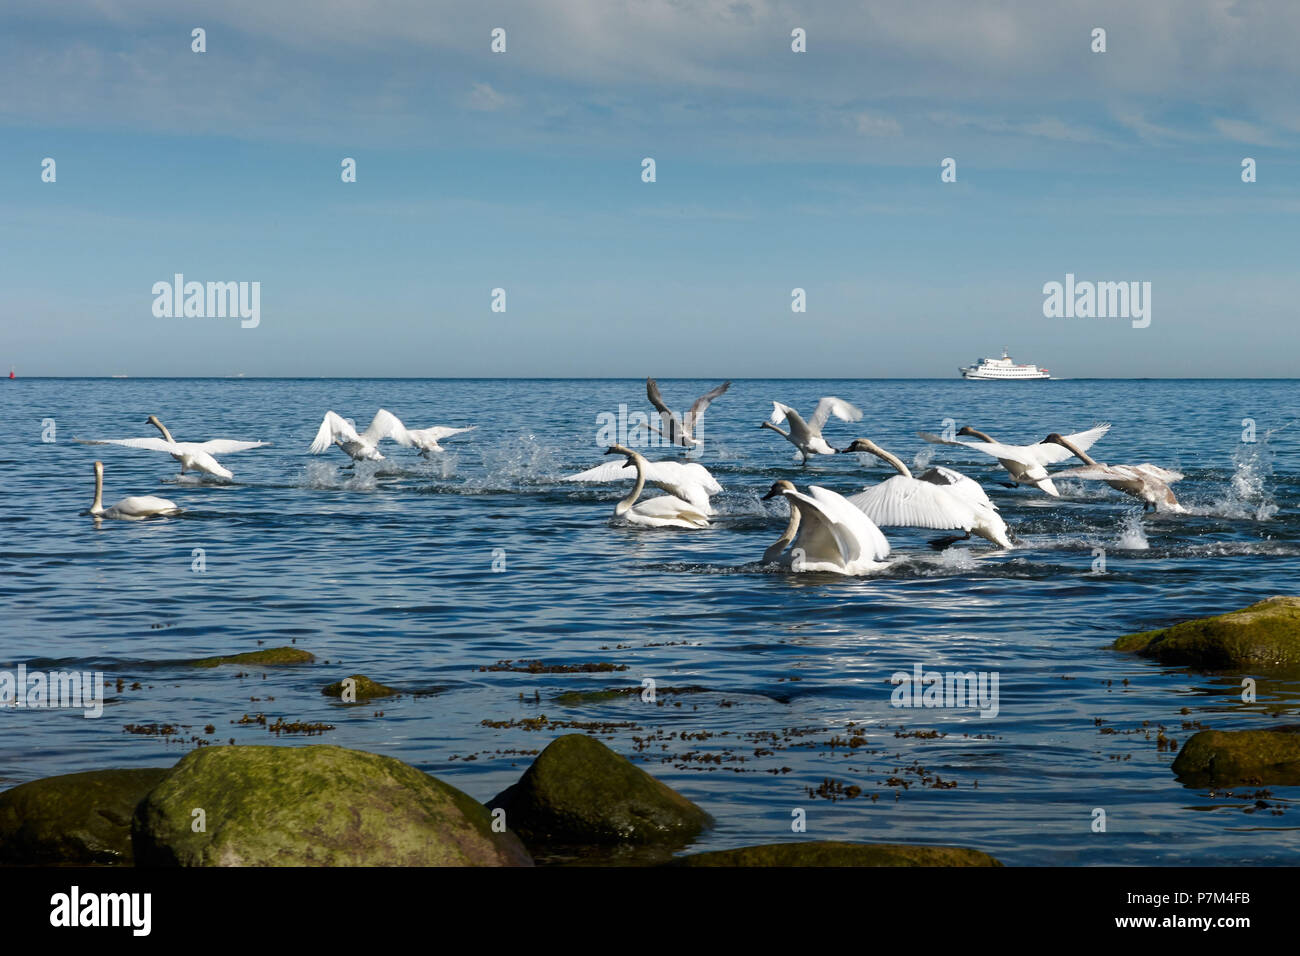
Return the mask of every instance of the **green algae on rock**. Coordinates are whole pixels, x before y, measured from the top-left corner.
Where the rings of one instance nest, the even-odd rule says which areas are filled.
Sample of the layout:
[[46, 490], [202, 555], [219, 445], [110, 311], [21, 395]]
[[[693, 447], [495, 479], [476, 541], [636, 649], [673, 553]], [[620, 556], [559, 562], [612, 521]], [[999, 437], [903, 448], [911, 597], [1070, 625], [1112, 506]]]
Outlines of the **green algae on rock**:
[[396, 696], [400, 696], [401, 692], [381, 684], [361, 674], [356, 674], [339, 681], [328, 685], [321, 690], [322, 695], [343, 698], [346, 688], [346, 681], [354, 681], [352, 689], [353, 693], [352, 701], [358, 702], [368, 700]]
[[[180, 760], [169, 776], [138, 805], [132, 827], [137, 865], [234, 866], [410, 866], [531, 865], [532, 860], [513, 833], [493, 831], [493, 820], [486, 808], [461, 791], [394, 758], [326, 745], [298, 747], [246, 746], [197, 749]], [[197, 833], [193, 826], [201, 809], [203, 828]]]
[[137, 805], [166, 775], [170, 768], [143, 768], [90, 771], [39, 779], [0, 793], [0, 864], [130, 864], [132, 860], [131, 819]]
[[556, 738], [540, 753], [519, 781], [496, 796], [487, 807], [505, 809], [507, 825], [530, 846], [635, 843], [685, 842], [713, 823], [709, 815], [695, 804], [592, 737], [577, 732]]
[[836, 841], [810, 841], [772, 844], [689, 855], [672, 861], [671, 866], [708, 867], [1001, 867], [1002, 863], [984, 852], [960, 847], [893, 844], [865, 844]]
[[1213, 785], [1218, 786], [1274, 784], [1281, 785], [1300, 785], [1300, 725], [1286, 725], [1265, 730], [1223, 731], [1200, 731], [1188, 739], [1170, 767], [1183, 783], [1195, 786]]
[[315, 656], [309, 652], [295, 647], [278, 647], [231, 655], [188, 660], [181, 663], [187, 666], [209, 668], [230, 664], [256, 666], [280, 666], [315, 662]]
[[1164, 664], [1223, 671], [1254, 669], [1274, 671], [1300, 671], [1300, 597], [1274, 596], [1243, 609], [1215, 616], [1186, 621], [1167, 628], [1126, 635], [1115, 641], [1113, 648], [1157, 659]]

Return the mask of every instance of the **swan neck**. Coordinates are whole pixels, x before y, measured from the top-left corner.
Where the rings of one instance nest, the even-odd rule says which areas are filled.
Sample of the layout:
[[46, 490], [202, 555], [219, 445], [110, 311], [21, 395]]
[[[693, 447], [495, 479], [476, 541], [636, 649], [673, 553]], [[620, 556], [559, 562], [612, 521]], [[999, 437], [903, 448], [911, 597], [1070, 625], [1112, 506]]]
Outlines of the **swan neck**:
[[771, 563], [777, 560], [781, 553], [789, 546], [796, 536], [801, 520], [801, 514], [796, 503], [787, 497], [790, 509], [790, 517], [785, 530], [780, 538], [765, 550], [763, 563]]
[[632, 507], [642, 492], [646, 481], [644, 467], [645, 459], [637, 453], [632, 452], [631, 456], [637, 475], [636, 481], [630, 493], [616, 505], [616, 515], [622, 515]]
[[95, 471], [95, 488], [94, 499], [90, 511], [93, 514], [97, 514], [102, 513], [103, 509], [102, 502], [102, 492], [103, 488], [102, 473], [101, 469], [96, 468]]
[[760, 426], [762, 428], [767, 428], [774, 431], [783, 437], [788, 438], [790, 437], [790, 433], [781, 429], [769, 421], [763, 421]]
[[165, 440], [170, 444], [175, 444], [173, 437], [165, 425], [159, 421], [155, 421], [154, 424], [161, 432]]
[[986, 433], [982, 431], [972, 428], [968, 428], [968, 431], [973, 435], [983, 441], [992, 444], [997, 444], [996, 440]]
[[912, 477], [910, 470], [904, 462], [895, 455], [882, 449], [877, 449], [876, 455], [893, 467], [903, 476], [908, 478]]
[[1098, 463], [1066, 438], [1057, 442], [1065, 447], [1078, 458], [1086, 464], [1094, 467]]

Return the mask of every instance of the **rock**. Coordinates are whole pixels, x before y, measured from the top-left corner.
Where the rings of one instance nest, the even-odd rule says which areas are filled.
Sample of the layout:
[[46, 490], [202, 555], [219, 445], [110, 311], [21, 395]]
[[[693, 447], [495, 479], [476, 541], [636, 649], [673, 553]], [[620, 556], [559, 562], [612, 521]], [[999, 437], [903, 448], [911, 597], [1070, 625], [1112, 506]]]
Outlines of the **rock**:
[[1115, 649], [1154, 658], [1165, 664], [1187, 666], [1199, 669], [1235, 671], [1251, 670], [1286, 671], [1300, 670], [1300, 597], [1274, 596], [1243, 609], [1216, 616], [1187, 621], [1167, 628], [1127, 635], [1118, 639], [1114, 645]]
[[671, 866], [782, 867], [908, 867], [912, 866], [979, 867], [999, 867], [1003, 865], [993, 857], [981, 851], [959, 847], [894, 844], [867, 844], [833, 841], [812, 841], [771, 844], [690, 855], [672, 861]]
[[31, 781], [0, 793], [0, 864], [128, 864], [132, 863], [131, 820], [137, 804], [170, 772], [167, 767], [80, 772]]
[[191, 667], [210, 668], [230, 664], [257, 666], [279, 666], [315, 662], [315, 656], [307, 651], [294, 647], [278, 647], [226, 656], [220, 656], [189, 660], [182, 663]]
[[1172, 764], [1172, 770], [1183, 783], [1196, 786], [1213, 785], [1218, 786], [1274, 784], [1281, 785], [1300, 785], [1300, 725], [1286, 725], [1265, 730], [1225, 731], [1200, 731], [1188, 739]]
[[[137, 865], [236, 866], [323, 866], [346, 865], [411, 866], [527, 865], [533, 863], [516, 836], [508, 832], [493, 833], [491, 815], [483, 806], [459, 790], [394, 758], [326, 745], [288, 747], [242, 746], [205, 747], [186, 755], [137, 808], [132, 828]], [[205, 832], [195, 832], [192, 827], [195, 809], [204, 811]]]
[[325, 695], [342, 698], [345, 688], [345, 680], [355, 681], [353, 701], [359, 701], [396, 696], [400, 696], [401, 692], [374, 681], [364, 675], [357, 674], [343, 680], [323, 687], [321, 693]]
[[541, 752], [518, 782], [496, 796], [487, 806], [506, 810], [506, 824], [532, 848], [537, 846], [630, 843], [685, 843], [713, 822], [701, 808], [593, 738], [583, 734], [569, 734], [556, 738]]

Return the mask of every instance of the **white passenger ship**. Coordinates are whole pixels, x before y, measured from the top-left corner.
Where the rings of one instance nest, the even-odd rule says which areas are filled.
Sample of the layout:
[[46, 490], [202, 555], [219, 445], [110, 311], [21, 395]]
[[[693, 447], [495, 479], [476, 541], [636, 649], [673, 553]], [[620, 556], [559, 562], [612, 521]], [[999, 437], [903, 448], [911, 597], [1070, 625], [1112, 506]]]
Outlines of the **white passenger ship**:
[[1005, 347], [1000, 359], [981, 358], [977, 363], [958, 369], [963, 378], [985, 380], [1046, 380], [1051, 378], [1049, 370], [1032, 364], [1017, 364], [1010, 358]]

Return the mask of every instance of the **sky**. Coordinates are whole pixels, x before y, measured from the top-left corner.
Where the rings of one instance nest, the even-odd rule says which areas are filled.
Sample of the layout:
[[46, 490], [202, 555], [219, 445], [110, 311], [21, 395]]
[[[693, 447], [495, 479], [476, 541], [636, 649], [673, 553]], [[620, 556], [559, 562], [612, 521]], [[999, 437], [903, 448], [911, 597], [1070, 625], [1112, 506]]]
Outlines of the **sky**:
[[[1295, 377], [1300, 353], [1297, 263], [1300, 3], [1199, 0], [803, 2], [768, 0], [536, 0], [521, 3], [418, 0], [318, 0], [309, 6], [265, 0], [8, 0], [0, 10], [0, 361], [22, 375], [940, 377], [1004, 347], [1065, 377]], [[1078, 281], [1151, 283], [1151, 324], [1137, 329], [1128, 318], [1046, 318], [1043, 287], [1070, 274]], [[181, 272], [187, 281], [261, 283], [257, 327], [223, 316], [156, 316], [154, 287]], [[356, 160], [356, 182], [341, 181], [343, 159]], [[791, 50], [794, 29], [806, 31], [806, 53]], [[1256, 182], [1241, 181], [1244, 158], [1255, 160]], [[807, 311], [792, 312], [792, 290], [803, 289]], [[955, 160], [956, 182], [941, 181], [944, 159]], [[495, 28], [505, 30], [505, 53], [490, 49]], [[205, 30], [206, 52], [192, 51], [194, 28]], [[1106, 52], [1093, 52], [1095, 27], [1105, 29]], [[655, 160], [655, 182], [643, 182], [644, 158]], [[42, 181], [44, 159], [55, 160], [55, 182]], [[493, 289], [504, 289], [504, 311], [493, 311]]]

